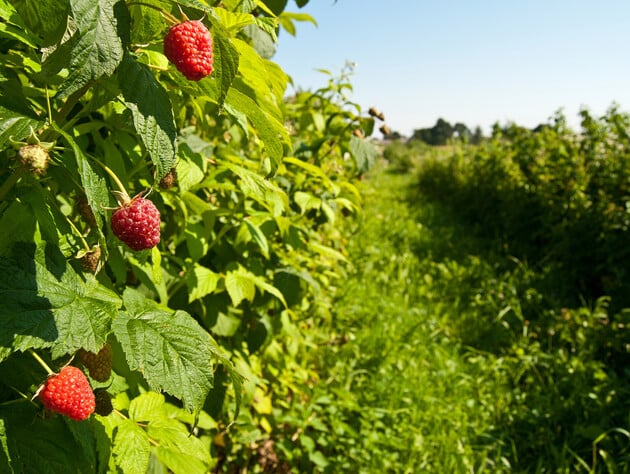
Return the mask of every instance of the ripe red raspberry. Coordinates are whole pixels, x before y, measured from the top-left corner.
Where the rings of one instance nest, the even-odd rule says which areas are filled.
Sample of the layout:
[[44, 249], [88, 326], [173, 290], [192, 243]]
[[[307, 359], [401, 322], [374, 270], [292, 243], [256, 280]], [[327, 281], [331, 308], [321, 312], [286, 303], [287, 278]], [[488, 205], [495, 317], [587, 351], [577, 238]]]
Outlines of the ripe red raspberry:
[[150, 201], [140, 196], [136, 196], [129, 202], [125, 203], [112, 215], [111, 222], [111, 227], [114, 234], [131, 249], [136, 251], [153, 248], [160, 242], [160, 214], [156, 206]]
[[198, 81], [213, 72], [213, 42], [209, 31], [201, 21], [196, 20], [194, 21], [187, 21], [171, 27], [164, 38], [164, 54], [188, 80]]
[[91, 377], [98, 382], [105, 382], [110, 378], [112, 366], [112, 349], [110, 344], [106, 343], [97, 354], [81, 349], [78, 352], [78, 359], [88, 370]]
[[95, 397], [91, 387], [86, 377], [82, 371], [76, 367], [72, 366], [66, 366], [58, 374], [49, 377], [39, 392], [38, 395], [43, 405], [48, 409], [62, 414], [72, 419], [79, 421], [87, 419], [95, 410]]

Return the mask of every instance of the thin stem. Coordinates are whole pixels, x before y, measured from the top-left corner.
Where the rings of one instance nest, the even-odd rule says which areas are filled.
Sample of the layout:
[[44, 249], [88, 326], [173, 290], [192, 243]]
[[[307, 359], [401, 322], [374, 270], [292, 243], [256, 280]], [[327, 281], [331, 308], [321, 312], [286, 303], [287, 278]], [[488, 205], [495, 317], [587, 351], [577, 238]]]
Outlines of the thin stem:
[[82, 242], [85, 249], [86, 250], [90, 252], [91, 248], [79, 230], [75, 225], [68, 217], [69, 216], [65, 216], [66, 219], [69, 224], [73, 230], [80, 239]]
[[55, 373], [48, 365], [36, 352], [31, 349], [28, 349], [28, 351], [38, 362], [47, 372], [48, 375], [52, 375]]
[[96, 158], [95, 157], [91, 157], [94, 161], [100, 165], [110, 176], [112, 178], [122, 194], [125, 196], [129, 196], [124, 186], [120, 180], [114, 172], [106, 165]]
[[56, 122], [59, 123], [63, 122], [67, 114], [71, 111], [82, 96], [90, 89], [91, 83], [89, 83], [84, 85], [81, 89], [70, 95], [58, 113]]
[[152, 4], [139, 1], [132, 1], [127, 4], [128, 7], [135, 5], [148, 7], [157, 11], [170, 23], [177, 24], [181, 22], [173, 15], [157, 5]]
[[47, 109], [49, 121], [51, 124], [53, 120], [52, 112], [49, 90], [47, 86], [45, 88], [46, 95]]

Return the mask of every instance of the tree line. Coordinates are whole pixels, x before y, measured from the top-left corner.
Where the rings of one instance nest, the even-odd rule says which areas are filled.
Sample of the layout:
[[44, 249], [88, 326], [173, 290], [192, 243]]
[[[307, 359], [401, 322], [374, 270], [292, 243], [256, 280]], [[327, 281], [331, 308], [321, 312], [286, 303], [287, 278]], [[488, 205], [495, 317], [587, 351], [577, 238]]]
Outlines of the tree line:
[[450, 140], [455, 139], [474, 144], [480, 143], [483, 138], [482, 128], [478, 125], [472, 130], [462, 122], [458, 122], [453, 125], [440, 117], [433, 127], [425, 128], [415, 129], [410, 139], [422, 141], [430, 145], [446, 145]]

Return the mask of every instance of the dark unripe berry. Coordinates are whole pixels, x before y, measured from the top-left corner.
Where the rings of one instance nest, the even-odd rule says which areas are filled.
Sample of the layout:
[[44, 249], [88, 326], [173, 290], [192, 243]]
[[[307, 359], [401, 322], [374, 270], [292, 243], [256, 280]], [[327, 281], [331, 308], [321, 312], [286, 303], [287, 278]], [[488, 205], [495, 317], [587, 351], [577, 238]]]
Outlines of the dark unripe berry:
[[109, 394], [106, 389], [102, 388], [94, 390], [95, 400], [95, 413], [102, 416], [108, 416], [113, 410], [113, 405]]
[[177, 175], [176, 170], [177, 169], [173, 168], [160, 180], [159, 185], [159, 187], [164, 190], [170, 189], [171, 188], [176, 184], [177, 180]]
[[99, 268], [101, 253], [100, 247], [96, 246], [90, 251], [81, 256], [80, 261], [83, 269], [88, 272], [95, 274]]

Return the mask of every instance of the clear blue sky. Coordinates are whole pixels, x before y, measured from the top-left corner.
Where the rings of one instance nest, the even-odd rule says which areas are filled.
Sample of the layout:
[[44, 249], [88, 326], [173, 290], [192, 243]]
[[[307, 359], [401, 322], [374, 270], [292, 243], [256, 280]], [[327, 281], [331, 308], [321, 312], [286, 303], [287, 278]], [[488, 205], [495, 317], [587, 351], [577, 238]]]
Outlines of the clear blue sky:
[[348, 60], [358, 63], [353, 80], [354, 92], [351, 98], [366, 109], [372, 106], [382, 109], [391, 128], [407, 135], [415, 128], [431, 127], [440, 116], [452, 123], [460, 121], [472, 128], [478, 124], [487, 132], [493, 123], [515, 122], [533, 128], [562, 108], [571, 126], [579, 126], [578, 111], [583, 105], [597, 115], [603, 114], [614, 101], [624, 110], [630, 112], [630, 0], [337, 0], [312, 0], [301, 10], [290, 0], [288, 10], [310, 13], [319, 24], [299, 23], [295, 39], [282, 30], [278, 50], [273, 59], [291, 75], [296, 85], [306, 89], [313, 89], [325, 85], [327, 78], [315, 69], [322, 68], [338, 72]]

